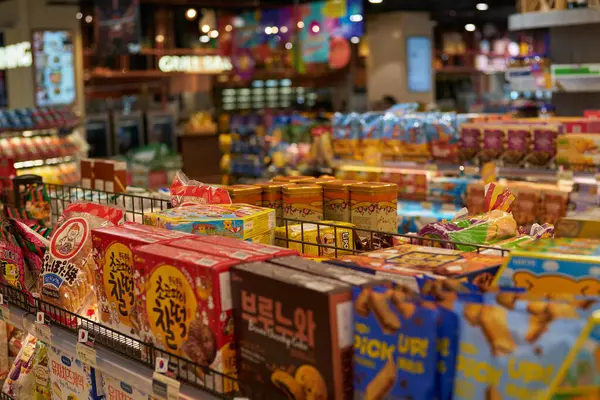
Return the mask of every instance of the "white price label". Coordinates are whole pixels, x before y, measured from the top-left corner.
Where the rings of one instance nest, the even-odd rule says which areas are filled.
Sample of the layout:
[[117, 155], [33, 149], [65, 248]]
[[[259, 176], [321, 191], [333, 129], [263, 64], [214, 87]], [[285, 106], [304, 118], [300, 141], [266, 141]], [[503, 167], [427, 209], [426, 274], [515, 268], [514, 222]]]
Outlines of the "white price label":
[[78, 343], [82, 343], [85, 344], [88, 342], [89, 334], [87, 330], [79, 328], [78, 341]]
[[52, 343], [51, 337], [52, 339], [52, 334], [51, 330], [49, 326], [42, 323], [37, 323], [37, 321], [34, 325], [34, 334], [38, 340], [40, 340], [48, 345]]
[[153, 395], [156, 399], [163, 400], [179, 400], [180, 382], [173, 378], [167, 376], [155, 371], [153, 375], [152, 386], [153, 391]]
[[155, 371], [159, 373], [163, 374], [168, 372], [168, 359], [159, 357], [157, 357], [155, 361]]
[[470, 176], [475, 176], [479, 174], [479, 168], [474, 166], [465, 166], [463, 171], [465, 175]]
[[83, 343], [77, 343], [76, 348], [77, 358], [84, 363], [92, 367], [97, 368], [97, 362], [96, 349]]

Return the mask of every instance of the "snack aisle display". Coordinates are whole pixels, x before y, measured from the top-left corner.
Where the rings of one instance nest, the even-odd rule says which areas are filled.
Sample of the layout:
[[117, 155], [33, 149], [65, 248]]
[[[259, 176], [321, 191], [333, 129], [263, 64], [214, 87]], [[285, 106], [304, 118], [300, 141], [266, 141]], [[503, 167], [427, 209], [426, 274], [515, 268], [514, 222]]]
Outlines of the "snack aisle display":
[[[135, 397], [202, 399], [243, 397], [253, 399], [411, 398], [415, 399], [542, 398], [576, 393], [583, 398], [595, 398], [600, 391], [599, 303], [596, 239], [555, 238], [552, 224], [535, 224], [526, 231], [511, 210], [520, 197], [495, 182], [484, 186], [482, 210], [463, 210], [447, 221], [432, 222], [411, 235], [397, 235], [396, 227], [385, 229], [391, 216], [397, 220], [395, 184], [350, 183], [348, 199], [334, 202], [350, 207], [349, 220], [312, 220], [310, 210], [291, 219], [276, 219], [276, 210], [239, 202], [234, 190], [199, 184], [178, 173], [170, 191], [171, 202], [137, 198], [157, 206], [134, 223], [136, 197], [122, 193], [99, 204], [100, 196], [72, 196], [81, 189], [45, 185], [46, 195], [28, 203], [16, 204], [0, 225], [3, 263], [1, 318], [31, 333], [10, 371], [20, 371], [4, 384], [3, 392], [15, 398], [16, 390], [34, 389], [41, 399], [50, 392], [53, 399]], [[288, 185], [326, 188], [329, 180], [304, 178]], [[300, 201], [295, 197], [290, 204], [315, 207], [311, 199]], [[270, 201], [273, 186], [262, 185]], [[46, 374], [48, 379], [25, 381]], [[32, 218], [33, 210], [46, 210]], [[50, 233], [39, 227], [44, 221]]]

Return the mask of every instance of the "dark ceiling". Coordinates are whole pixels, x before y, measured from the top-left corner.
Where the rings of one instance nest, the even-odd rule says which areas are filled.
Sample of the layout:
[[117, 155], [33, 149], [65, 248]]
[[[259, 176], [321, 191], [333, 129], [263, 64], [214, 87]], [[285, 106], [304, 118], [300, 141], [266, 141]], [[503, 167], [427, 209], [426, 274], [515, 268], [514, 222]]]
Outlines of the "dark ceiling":
[[[515, 5], [518, 0], [383, 0], [381, 4], [371, 4], [367, 0], [363, 0], [366, 13], [374, 13], [407, 10], [414, 11], [430, 11], [433, 19], [445, 25], [462, 24], [466, 21], [474, 23], [495, 22], [506, 23], [508, 15], [515, 12]], [[306, 3], [316, 0], [141, 0], [142, 3], [166, 4], [223, 9], [228, 9], [232, 11], [244, 10], [265, 7], [275, 7], [298, 3]], [[74, 4], [88, 5], [93, 4], [94, 0], [47, 0], [48, 3], [57, 5]], [[481, 2], [486, 2], [490, 6], [487, 11], [479, 11], [474, 7]]]

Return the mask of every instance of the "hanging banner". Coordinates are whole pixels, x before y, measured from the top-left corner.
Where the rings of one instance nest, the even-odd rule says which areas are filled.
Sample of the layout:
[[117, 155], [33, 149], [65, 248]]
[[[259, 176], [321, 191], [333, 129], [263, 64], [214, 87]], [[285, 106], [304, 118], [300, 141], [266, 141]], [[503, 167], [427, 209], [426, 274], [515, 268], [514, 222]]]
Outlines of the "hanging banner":
[[332, 21], [331, 35], [337, 37], [343, 37], [350, 40], [353, 37], [362, 37], [364, 34], [364, 19], [357, 16], [363, 17], [363, 6], [361, 0], [346, 0], [346, 14]]
[[251, 49], [257, 47], [261, 42], [262, 36], [260, 32], [260, 28], [259, 20], [256, 19], [256, 13], [252, 12], [247, 12], [240, 15], [236, 20], [239, 21], [238, 27], [234, 25], [235, 37], [235, 43], [237, 48]]
[[323, 17], [322, 10], [325, 3], [320, 2], [309, 4], [305, 6], [308, 12], [304, 19], [304, 26], [301, 31], [302, 51], [302, 57], [306, 63], [324, 63], [328, 62], [330, 48], [329, 47], [330, 32], [327, 31], [325, 25], [325, 18]]
[[96, 29], [97, 29], [96, 40], [98, 53], [108, 55], [115, 55], [139, 52], [140, 48], [141, 33], [139, 9], [139, 0], [96, 0], [95, 5]]
[[232, 61], [234, 68], [235, 73], [243, 80], [247, 80], [253, 77], [255, 64], [253, 55], [251, 49], [237, 49], [233, 56]]

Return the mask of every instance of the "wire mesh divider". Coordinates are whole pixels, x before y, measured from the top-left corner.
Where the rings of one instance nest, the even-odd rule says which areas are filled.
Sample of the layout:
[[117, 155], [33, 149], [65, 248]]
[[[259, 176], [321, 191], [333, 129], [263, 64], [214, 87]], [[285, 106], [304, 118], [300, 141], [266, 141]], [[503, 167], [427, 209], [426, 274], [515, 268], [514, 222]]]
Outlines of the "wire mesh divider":
[[[405, 243], [450, 249], [468, 249], [479, 253], [486, 250], [504, 256], [508, 254], [509, 250], [497, 247], [447, 240], [439, 238], [424, 237], [415, 235], [347, 227], [332, 223], [316, 222], [285, 218], [280, 218], [277, 225], [285, 227], [285, 237], [276, 236], [276, 242], [283, 247], [289, 247], [290, 243], [299, 245], [301, 253], [306, 254], [306, 250], [309, 246], [318, 248], [319, 256], [328, 255], [336, 258], [341, 255], [352, 254], [359, 254], [371, 251], [392, 247], [397, 243]], [[338, 243], [338, 231], [346, 232], [352, 230], [352, 241], [354, 245], [344, 247]], [[323, 242], [322, 231], [333, 228], [333, 244]], [[290, 225], [300, 225], [300, 239], [290, 237]], [[306, 235], [306, 230], [309, 226], [313, 232], [316, 225], [318, 241], [310, 241]]]
[[242, 395], [254, 399], [266, 399], [262, 394], [251, 390], [241, 383], [238, 379], [213, 370], [206, 366], [195, 363], [182, 357], [130, 336], [124, 334], [58, 306], [37, 298], [32, 298], [21, 290], [2, 283], [0, 289], [4, 297], [5, 301], [34, 315], [41, 311], [49, 318], [51, 326], [57, 327], [77, 335], [79, 329], [86, 329], [94, 338], [95, 344], [124, 357], [131, 359], [154, 370], [156, 359], [160, 357], [168, 360], [170, 372], [181, 382], [189, 384], [219, 398], [229, 400]]

